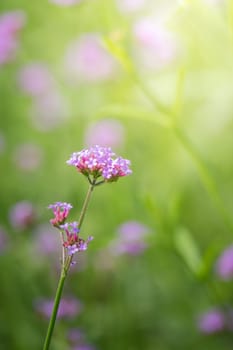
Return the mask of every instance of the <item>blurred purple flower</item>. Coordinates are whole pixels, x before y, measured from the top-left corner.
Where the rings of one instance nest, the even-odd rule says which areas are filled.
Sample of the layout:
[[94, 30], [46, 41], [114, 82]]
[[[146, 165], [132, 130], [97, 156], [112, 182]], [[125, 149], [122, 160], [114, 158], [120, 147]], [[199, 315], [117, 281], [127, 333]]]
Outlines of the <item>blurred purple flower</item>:
[[145, 0], [116, 0], [116, 3], [119, 10], [124, 13], [128, 13], [136, 11], [143, 9], [142, 8], [145, 4]]
[[63, 95], [61, 95], [58, 91], [54, 90], [50, 90], [47, 94], [38, 95], [33, 101], [31, 113], [32, 122], [37, 129], [44, 132], [49, 131], [57, 127], [63, 123], [67, 119], [68, 115], [68, 107]]
[[134, 255], [139, 255], [143, 253], [148, 246], [147, 244], [141, 241], [123, 241], [118, 240], [120, 241], [115, 242], [114, 249], [113, 247], [114, 253], [114, 254], [119, 255], [123, 254]]
[[216, 272], [219, 277], [224, 280], [228, 280], [233, 278], [233, 245], [232, 245], [228, 247], [228, 248], [224, 250], [218, 259], [216, 263]]
[[51, 73], [46, 65], [40, 62], [36, 62], [28, 64], [26, 66], [22, 67], [18, 74], [18, 78], [19, 86], [23, 92], [29, 95], [30, 96], [40, 96], [40, 95], [49, 93], [50, 90], [54, 88], [55, 84], [54, 80]]
[[35, 208], [32, 203], [26, 200], [25, 200], [18, 202], [10, 208], [9, 215], [9, 219], [11, 223], [11, 224], [14, 228], [19, 230], [23, 230], [28, 228], [35, 223], [36, 217], [37, 217]]
[[173, 34], [164, 27], [161, 23], [157, 23], [151, 19], [145, 18], [138, 21], [134, 26], [133, 31], [135, 39], [135, 49], [136, 57], [146, 68], [153, 69], [159, 69], [169, 64], [174, 60], [177, 55], [178, 51], [178, 46]]
[[216, 309], [212, 309], [200, 315], [198, 321], [198, 327], [201, 332], [206, 334], [210, 334], [222, 331], [224, 329], [225, 321], [225, 317], [223, 313], [220, 310]]
[[124, 140], [124, 128], [122, 124], [118, 121], [113, 119], [105, 119], [98, 122], [90, 124], [87, 129], [85, 135], [85, 143], [88, 147], [96, 145], [112, 147], [114, 148], [122, 145]]
[[151, 230], [149, 227], [136, 220], [131, 220], [133, 221], [128, 221], [122, 224], [118, 227], [117, 232], [122, 239], [129, 241], [133, 241], [138, 240], [145, 237]]
[[148, 245], [144, 241], [145, 236], [151, 231], [148, 227], [141, 223], [137, 221], [128, 221], [121, 225], [117, 230], [118, 236], [110, 245], [110, 249], [114, 255], [128, 254], [131, 255], [138, 255], [142, 253], [146, 249]]
[[61, 240], [58, 234], [57, 233], [57, 229], [48, 224], [41, 224], [35, 228], [34, 233], [35, 241], [34, 239], [35, 248], [37, 252], [37, 253], [45, 255], [58, 254], [61, 252]]
[[96, 34], [84, 34], [76, 40], [70, 44], [65, 55], [65, 69], [67, 73], [68, 78], [73, 83], [85, 81], [90, 82], [96, 82], [108, 80], [114, 76], [116, 68], [116, 62], [112, 57], [104, 48], [101, 44], [100, 37]]
[[[68, 298], [62, 298], [59, 305], [58, 314], [57, 313], [58, 318], [73, 318], [80, 314], [80, 311], [81, 313], [83, 307], [81, 303], [77, 298], [70, 297]], [[45, 299], [40, 299], [35, 302], [35, 307], [38, 313], [45, 317], [46, 318], [50, 318], [52, 312], [54, 301], [55, 300]]]
[[0, 65], [8, 62], [15, 58], [16, 53], [18, 49], [18, 33], [23, 27], [25, 23], [25, 13], [22, 11], [14, 11], [8, 12], [3, 13], [0, 17]]
[[73, 344], [75, 344], [83, 342], [85, 338], [85, 335], [83, 331], [78, 328], [72, 328], [68, 330], [68, 334], [67, 335], [68, 341], [72, 343]]
[[58, 5], [65, 6], [69, 6], [81, 3], [84, 0], [50, 0], [51, 3], [54, 3]]
[[18, 146], [13, 155], [13, 158], [14, 162], [20, 170], [27, 171], [33, 171], [37, 169], [41, 164], [43, 156], [41, 147], [35, 144], [30, 143], [26, 143]]

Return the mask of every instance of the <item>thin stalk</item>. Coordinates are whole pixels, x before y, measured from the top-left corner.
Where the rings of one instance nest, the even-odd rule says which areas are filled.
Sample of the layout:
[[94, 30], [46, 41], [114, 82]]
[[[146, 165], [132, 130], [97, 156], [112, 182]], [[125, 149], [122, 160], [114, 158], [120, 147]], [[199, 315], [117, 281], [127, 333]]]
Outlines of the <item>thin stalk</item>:
[[[69, 256], [71, 255], [65, 257], [65, 252], [63, 246], [62, 253], [62, 268], [60, 277], [57, 288], [52, 312], [49, 323], [45, 340], [43, 348], [43, 350], [49, 350], [50, 345], [57, 317], [57, 314], [62, 294], [66, 277], [71, 264], [72, 264], [73, 255]], [[88, 206], [88, 205], [90, 201], [91, 195], [95, 186], [95, 180], [93, 180], [92, 184], [90, 184], [86, 197], [84, 201], [79, 220], [78, 228], [80, 229], [82, 225]], [[63, 238], [61, 233], [61, 240], [63, 244]]]
[[52, 336], [54, 329], [55, 324], [57, 316], [58, 309], [60, 302], [61, 297], [64, 285], [65, 279], [66, 279], [67, 271], [63, 268], [61, 272], [61, 273], [57, 289], [54, 301], [54, 304], [50, 320], [43, 348], [43, 350], [48, 350], [50, 346]]
[[82, 225], [87, 209], [88, 206], [90, 201], [93, 190], [95, 186], [95, 182], [93, 181], [94, 182], [90, 184], [88, 190], [83, 206], [81, 212], [78, 223], [78, 228], [80, 229]]

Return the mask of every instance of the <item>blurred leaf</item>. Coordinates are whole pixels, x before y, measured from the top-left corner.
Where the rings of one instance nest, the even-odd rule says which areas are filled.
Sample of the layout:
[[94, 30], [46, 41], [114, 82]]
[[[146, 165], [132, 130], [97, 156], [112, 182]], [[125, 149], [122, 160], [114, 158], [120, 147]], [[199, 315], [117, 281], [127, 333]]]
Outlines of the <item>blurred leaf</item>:
[[103, 40], [103, 44], [108, 51], [118, 60], [123, 67], [128, 73], [132, 73], [134, 70], [134, 68], [131, 61], [125, 51], [123, 47], [111, 37], [104, 37]]
[[137, 119], [147, 121], [154, 122], [163, 126], [169, 126], [170, 123], [167, 117], [166, 119], [158, 112], [147, 111], [139, 106], [127, 105], [121, 105], [113, 104], [111, 105], [107, 105], [100, 109], [97, 116], [100, 117], [104, 117], [109, 114], [115, 117], [120, 117], [124, 118]]
[[177, 251], [181, 256], [188, 267], [195, 275], [198, 273], [200, 266], [201, 262], [201, 258], [200, 253], [198, 247], [191, 234], [186, 228], [182, 227], [181, 227], [176, 230], [174, 237], [174, 241]]
[[219, 240], [210, 245], [207, 249], [203, 256], [199, 271], [198, 270], [198, 275], [200, 279], [206, 279], [210, 273], [213, 268], [214, 265], [217, 257], [219, 253]]

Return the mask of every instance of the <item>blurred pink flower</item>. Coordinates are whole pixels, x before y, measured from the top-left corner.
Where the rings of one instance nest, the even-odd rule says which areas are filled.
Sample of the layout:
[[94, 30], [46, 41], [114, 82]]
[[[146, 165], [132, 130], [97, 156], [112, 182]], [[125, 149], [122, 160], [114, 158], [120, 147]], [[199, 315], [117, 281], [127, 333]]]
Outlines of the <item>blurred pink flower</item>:
[[18, 43], [18, 32], [22, 29], [25, 24], [26, 17], [24, 11], [14, 11], [10, 12], [3, 13], [0, 17], [0, 65], [8, 62], [15, 58], [18, 48], [19, 44]]
[[216, 272], [219, 277], [224, 280], [228, 280], [233, 278], [233, 245], [231, 245], [223, 251], [219, 258], [217, 260], [215, 268], [216, 268]]
[[146, 18], [140, 20], [134, 25], [133, 32], [135, 40], [135, 53], [136, 57], [146, 68], [153, 69], [159, 69], [169, 64], [174, 60], [177, 55], [178, 51], [178, 47], [177, 43], [173, 34], [164, 27], [161, 23], [158, 23], [154, 20]]
[[61, 241], [60, 236], [56, 228], [55, 228], [49, 224], [41, 224], [35, 228], [34, 233], [34, 242], [36, 251], [41, 255], [49, 255], [53, 254], [58, 255], [61, 253], [61, 249], [62, 245]]
[[61, 125], [68, 116], [68, 107], [66, 102], [63, 96], [55, 90], [51, 90], [46, 94], [41, 95], [34, 99], [33, 102], [31, 113], [32, 122], [37, 129], [44, 132], [49, 131]]
[[18, 202], [10, 208], [9, 215], [9, 219], [11, 224], [15, 229], [19, 230], [23, 230], [28, 228], [33, 224], [35, 223], [36, 217], [37, 217], [35, 208], [32, 203], [26, 200], [25, 200]]
[[78, 4], [82, 2], [84, 0], [50, 0], [51, 3], [54, 3], [58, 5], [64, 6], [68, 6]]
[[101, 44], [100, 37], [96, 34], [84, 34], [76, 40], [70, 44], [65, 55], [65, 69], [67, 73], [68, 78], [72, 83], [85, 81], [89, 82], [104, 81], [109, 79], [113, 77], [116, 69], [116, 65], [115, 61], [109, 53], [105, 49]]
[[37, 96], [43, 94], [47, 94], [50, 90], [54, 88], [55, 83], [51, 73], [50, 72], [48, 68], [45, 64], [39, 62], [35, 62], [26, 65], [19, 70], [18, 79], [19, 85], [22, 91], [30, 96]]
[[[59, 317], [57, 318], [73, 318], [78, 315], [79, 315], [82, 310], [83, 307], [80, 301], [76, 298], [72, 297], [66, 298], [65, 297], [61, 299], [59, 307], [57, 316]], [[49, 299], [40, 299], [35, 302], [35, 307], [38, 313], [40, 314], [46, 318], [50, 318], [52, 312], [54, 301], [55, 300]]]
[[200, 315], [198, 321], [198, 327], [201, 332], [206, 334], [210, 334], [218, 332], [223, 330], [224, 329], [225, 321], [225, 317], [223, 313], [220, 310], [216, 309], [212, 309]]
[[144, 5], [146, 0], [116, 0], [116, 3], [119, 10], [124, 13], [132, 12], [136, 11], [141, 10]]
[[145, 236], [151, 231], [150, 228], [141, 223], [137, 221], [128, 221], [121, 225], [117, 230], [118, 236], [115, 240], [111, 242], [110, 247], [111, 252], [115, 255], [127, 254], [132, 255], [138, 255], [142, 253], [146, 249], [148, 245], [144, 240]]
[[37, 169], [41, 164], [43, 156], [41, 147], [37, 145], [30, 143], [26, 143], [18, 146], [13, 155], [13, 158], [14, 162], [18, 168], [24, 171], [33, 171]]
[[128, 221], [124, 223], [118, 227], [117, 232], [119, 236], [122, 239], [129, 241], [133, 241], [142, 239], [143, 238], [150, 232], [151, 232], [151, 229], [147, 226], [138, 221], [134, 220], [130, 221]]
[[85, 143], [88, 147], [92, 146], [97, 145], [115, 148], [120, 146], [123, 144], [124, 138], [124, 130], [123, 123], [122, 125], [119, 121], [112, 119], [105, 119], [91, 124], [87, 127], [84, 138], [85, 139]]

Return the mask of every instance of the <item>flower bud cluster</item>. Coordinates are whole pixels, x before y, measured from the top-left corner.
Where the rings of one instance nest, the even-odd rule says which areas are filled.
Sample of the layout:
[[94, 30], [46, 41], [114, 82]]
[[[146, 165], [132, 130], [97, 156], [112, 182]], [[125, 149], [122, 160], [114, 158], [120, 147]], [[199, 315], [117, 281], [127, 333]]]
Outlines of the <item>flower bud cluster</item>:
[[57, 202], [48, 206], [49, 209], [52, 209], [54, 214], [54, 218], [49, 221], [53, 226], [57, 228], [62, 232], [63, 242], [63, 246], [67, 249], [68, 255], [72, 255], [79, 251], [83, 251], [87, 249], [89, 242], [93, 239], [92, 235], [85, 240], [79, 237], [79, 233], [78, 222], [65, 223], [66, 220], [69, 214], [69, 212], [72, 207], [69, 203]]

